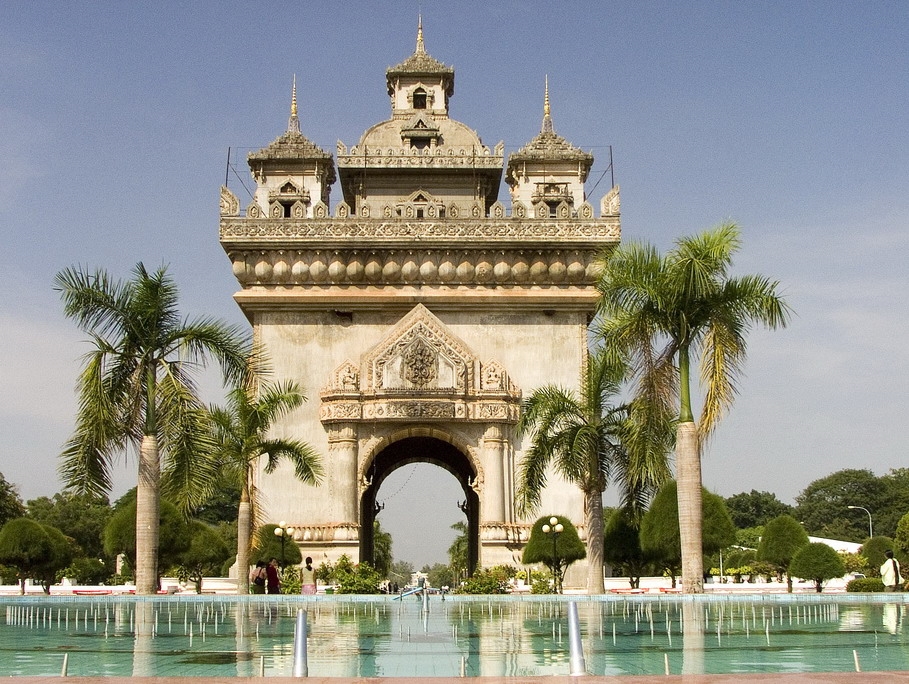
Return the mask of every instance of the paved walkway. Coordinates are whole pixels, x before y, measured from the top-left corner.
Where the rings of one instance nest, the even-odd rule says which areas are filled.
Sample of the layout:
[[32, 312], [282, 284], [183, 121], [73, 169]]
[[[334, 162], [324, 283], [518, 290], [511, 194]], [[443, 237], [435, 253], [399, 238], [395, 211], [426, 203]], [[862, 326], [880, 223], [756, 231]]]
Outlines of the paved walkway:
[[[909, 684], [909, 672], [869, 672], [865, 673], [829, 673], [718, 675], [624, 676], [595, 676], [573, 677], [568, 676], [534, 677], [430, 678], [341, 678], [311, 677], [304, 680], [308, 684], [552, 684], [774, 684]], [[68, 684], [302, 684], [300, 679], [281, 677], [255, 678], [209, 678], [201, 677], [183, 678], [67, 677]], [[15, 684], [60, 684], [61, 677], [15, 677]]]

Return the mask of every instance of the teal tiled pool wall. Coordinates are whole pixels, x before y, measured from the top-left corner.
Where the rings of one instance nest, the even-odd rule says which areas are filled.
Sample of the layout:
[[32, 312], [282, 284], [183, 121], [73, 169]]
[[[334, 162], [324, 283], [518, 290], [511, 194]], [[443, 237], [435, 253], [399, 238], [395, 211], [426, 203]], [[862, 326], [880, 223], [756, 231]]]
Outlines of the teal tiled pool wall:
[[298, 609], [306, 610], [308, 630], [307, 654], [310, 675], [332, 677], [536, 676], [569, 674], [567, 601], [577, 601], [587, 671], [593, 674], [735, 673], [852, 671], [909, 670], [909, 597], [902, 594], [793, 595], [757, 594], [753, 595], [550, 597], [432, 596], [425, 605], [419, 596], [396, 600], [389, 596], [184, 596], [6, 597], [0, 600], [0, 676], [51, 676], [61, 674], [65, 657], [67, 673], [72, 676], [290, 676], [293, 669], [293, 632]]

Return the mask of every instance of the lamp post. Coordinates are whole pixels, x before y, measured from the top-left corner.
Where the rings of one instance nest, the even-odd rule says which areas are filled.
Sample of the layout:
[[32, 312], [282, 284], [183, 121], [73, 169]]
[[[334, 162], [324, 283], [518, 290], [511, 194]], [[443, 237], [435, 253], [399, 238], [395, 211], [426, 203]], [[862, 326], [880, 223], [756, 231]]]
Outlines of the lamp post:
[[564, 526], [558, 522], [558, 517], [552, 516], [549, 520], [549, 524], [544, 524], [541, 529], [544, 534], [552, 534], [552, 563], [553, 589], [555, 593], [559, 593], [557, 575], [557, 539], [559, 534], [564, 531]]
[[274, 530], [274, 534], [280, 538], [281, 542], [281, 567], [283, 568], [286, 562], [285, 551], [285, 542], [287, 537], [292, 535], [294, 531], [293, 527], [287, 525], [285, 521], [282, 520]]
[[850, 505], [846, 507], [849, 509], [859, 509], [865, 511], [868, 516], [869, 530], [869, 538], [872, 538], [874, 536], [873, 534], [872, 517], [870, 512], [866, 507]]

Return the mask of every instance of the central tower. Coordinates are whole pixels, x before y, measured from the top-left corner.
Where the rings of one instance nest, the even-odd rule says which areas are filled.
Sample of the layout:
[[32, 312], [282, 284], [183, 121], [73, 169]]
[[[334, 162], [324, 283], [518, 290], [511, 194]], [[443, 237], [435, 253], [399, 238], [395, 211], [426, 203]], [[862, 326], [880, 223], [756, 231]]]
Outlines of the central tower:
[[[256, 476], [265, 520], [284, 520], [293, 525], [304, 555], [335, 561], [344, 552], [355, 560], [371, 558], [376, 494], [383, 480], [400, 466], [417, 461], [437, 464], [456, 477], [465, 494], [472, 565], [516, 564], [533, 520], [518, 519], [513, 507], [516, 472], [524, 447], [515, 434], [522, 393], [548, 383], [577, 388], [586, 354], [588, 324], [595, 309], [596, 258], [601, 249], [619, 243], [619, 189], [615, 187], [602, 199], [598, 218], [583, 192], [593, 158], [555, 134], [546, 87], [541, 132], [506, 161], [502, 142], [490, 150], [473, 129], [449, 117], [449, 105], [454, 93], [454, 70], [427, 54], [420, 26], [413, 55], [385, 72], [392, 117], [369, 128], [354, 145], [337, 144], [337, 177], [331, 156], [300, 134], [294, 93], [288, 130], [269, 146], [248, 156], [257, 190], [241, 216], [239, 199], [222, 187], [220, 237], [242, 289], [235, 296], [271, 359], [275, 379], [292, 378], [303, 386], [310, 401], [275, 428], [279, 434], [305, 440], [322, 453], [327, 477], [319, 488], [296, 482], [290, 469]], [[576, 488], [551, 475], [540, 512], [567, 515], [585, 536], [582, 496]], [[338, 177], [344, 198], [330, 212], [328, 191]], [[511, 193], [510, 208], [497, 200], [504, 168]]]

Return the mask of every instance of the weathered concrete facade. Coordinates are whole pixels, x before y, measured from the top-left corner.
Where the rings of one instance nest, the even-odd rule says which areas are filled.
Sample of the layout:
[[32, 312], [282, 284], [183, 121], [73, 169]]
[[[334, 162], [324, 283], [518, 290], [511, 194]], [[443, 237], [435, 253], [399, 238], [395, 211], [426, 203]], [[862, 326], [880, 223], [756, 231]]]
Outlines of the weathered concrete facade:
[[[420, 460], [445, 468], [461, 482], [472, 541], [471, 561], [485, 567], [514, 562], [533, 521], [515, 516], [514, 489], [523, 446], [514, 434], [522, 395], [548, 382], [576, 388], [587, 348], [586, 329], [595, 307], [595, 259], [601, 248], [617, 244], [620, 236], [618, 187], [600, 201], [599, 217], [582, 192], [593, 158], [553, 132], [547, 87], [541, 133], [505, 162], [502, 143], [490, 150], [473, 130], [449, 118], [448, 105], [454, 90], [454, 70], [426, 54], [420, 29], [414, 55], [386, 72], [392, 117], [368, 129], [354, 146], [337, 145], [337, 172], [330, 156], [299, 133], [295, 93], [287, 133], [247, 159], [258, 189], [244, 212], [230, 190], [222, 188], [220, 238], [241, 287], [235, 298], [254, 327], [255, 338], [268, 350], [276, 379], [291, 378], [302, 384], [310, 401], [276, 428], [280, 435], [304, 439], [323, 454], [327, 479], [319, 488], [296, 482], [289, 468], [257, 477], [265, 519], [293, 524], [304, 555], [335, 560], [344, 552], [355, 560], [371, 556], [376, 494], [383, 480], [398, 467]], [[551, 478], [539, 512], [567, 515], [586, 536], [581, 492], [557, 478]], [[503, 168], [513, 197], [509, 209], [497, 200]], [[345, 197], [329, 212], [329, 190], [337, 175]]]

